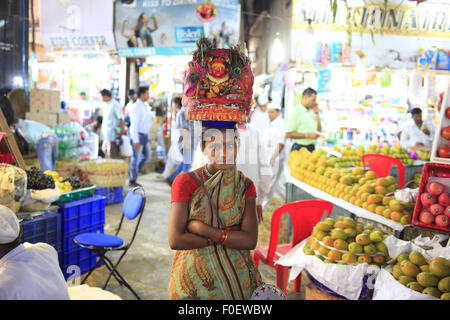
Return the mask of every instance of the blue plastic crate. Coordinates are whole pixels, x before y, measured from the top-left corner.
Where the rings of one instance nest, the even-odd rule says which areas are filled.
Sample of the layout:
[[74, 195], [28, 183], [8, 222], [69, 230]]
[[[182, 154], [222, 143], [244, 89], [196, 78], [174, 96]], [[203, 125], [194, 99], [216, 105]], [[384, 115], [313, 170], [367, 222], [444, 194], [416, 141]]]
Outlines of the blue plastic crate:
[[98, 225], [82, 229], [77, 232], [72, 233], [64, 236], [62, 240], [62, 249], [63, 253], [67, 253], [77, 249], [81, 247], [77, 245], [72, 240], [79, 234], [91, 232], [98, 233], [103, 233], [104, 231], [104, 224], [100, 224]]
[[105, 196], [106, 198], [106, 204], [121, 203], [123, 202], [123, 187], [115, 187], [111, 188], [101, 187], [97, 187], [95, 192], [99, 195]]
[[61, 214], [62, 220], [62, 231], [65, 237], [75, 233], [79, 233], [82, 230], [105, 223], [105, 206], [106, 198], [95, 194], [94, 196], [87, 198], [62, 204], [58, 207]]
[[[88, 249], [82, 248], [77, 249], [79, 250], [73, 250], [71, 253], [63, 254], [62, 261], [62, 269], [64, 276], [66, 280], [73, 274], [73, 270], [67, 269], [71, 266], [75, 266], [79, 267], [80, 271], [80, 276], [90, 271], [92, 267], [94, 267], [97, 261], [98, 257], [95, 253]], [[98, 266], [99, 267], [103, 265], [101, 262]]]
[[23, 228], [23, 242], [35, 243], [42, 242], [47, 243], [51, 245], [58, 251], [61, 247], [61, 214], [58, 212], [49, 212], [30, 220], [25, 220], [20, 223]]

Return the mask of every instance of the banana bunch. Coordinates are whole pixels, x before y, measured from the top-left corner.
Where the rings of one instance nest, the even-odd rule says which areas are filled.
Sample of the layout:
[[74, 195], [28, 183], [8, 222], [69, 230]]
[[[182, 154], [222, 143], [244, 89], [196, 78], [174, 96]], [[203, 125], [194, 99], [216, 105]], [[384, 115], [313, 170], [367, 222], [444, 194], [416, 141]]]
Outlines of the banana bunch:
[[70, 183], [68, 181], [64, 182], [61, 181], [65, 180], [57, 173], [59, 172], [55, 172], [48, 170], [44, 172], [44, 174], [52, 176], [55, 182], [57, 187], [60, 191], [63, 194], [72, 191], [72, 187]]

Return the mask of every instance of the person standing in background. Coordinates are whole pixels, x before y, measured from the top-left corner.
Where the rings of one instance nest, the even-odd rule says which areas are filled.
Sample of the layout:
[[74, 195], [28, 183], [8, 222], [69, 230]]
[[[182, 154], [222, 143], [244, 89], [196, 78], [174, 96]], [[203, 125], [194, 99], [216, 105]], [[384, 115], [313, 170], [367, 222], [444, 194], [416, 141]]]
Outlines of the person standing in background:
[[124, 117], [121, 106], [119, 104], [116, 100], [112, 99], [112, 95], [110, 91], [105, 89], [100, 92], [103, 102], [102, 111], [103, 116], [102, 121], [102, 130], [101, 128], [103, 142], [102, 146], [102, 150], [106, 158], [120, 159], [120, 148], [117, 142], [125, 131], [125, 126]]
[[251, 124], [238, 123], [239, 141], [239, 148], [236, 163], [236, 168], [253, 181], [256, 187], [257, 194], [256, 205], [258, 217], [258, 222], [263, 221], [263, 205], [270, 190], [270, 185], [272, 177], [272, 172], [269, 161], [269, 155], [265, 146], [263, 134]]
[[415, 108], [411, 110], [411, 116], [413, 121], [410, 121], [406, 123], [401, 133], [400, 138], [400, 144], [403, 148], [408, 149], [411, 147], [421, 146], [431, 148], [434, 136], [435, 130], [434, 124], [429, 121], [423, 121], [422, 116], [422, 112], [420, 108]]
[[284, 148], [285, 144], [285, 126], [284, 121], [281, 115], [281, 107], [271, 102], [268, 106], [268, 113], [270, 121], [271, 121], [268, 129], [264, 133], [265, 146], [268, 153], [270, 165], [272, 169], [272, 177], [270, 185], [270, 190], [263, 204], [264, 207], [271, 199], [275, 191], [277, 191], [279, 179], [280, 179], [285, 158], [285, 152]]
[[322, 131], [318, 105], [316, 101], [317, 93], [313, 88], [308, 88], [303, 91], [301, 103], [295, 107], [295, 111], [290, 114], [287, 120], [286, 129], [286, 138], [290, 138], [294, 139], [294, 143], [290, 151], [299, 150], [303, 147], [307, 148], [311, 152], [315, 150], [315, 145], [316, 141], [320, 136], [319, 132]]
[[129, 185], [132, 187], [137, 186], [137, 178], [140, 170], [146, 163], [149, 157], [149, 149], [150, 131], [152, 127], [152, 123], [153, 115], [146, 103], [149, 98], [149, 91], [148, 87], [140, 87], [138, 90], [138, 98], [134, 106], [130, 112], [130, 136], [133, 149], [133, 153], [130, 164], [130, 168]]
[[138, 98], [134, 89], [130, 89], [129, 91], [128, 89], [127, 96], [129, 101], [125, 107], [124, 112], [125, 117], [129, 116], [129, 114], [133, 106], [137, 100]]
[[251, 114], [251, 119], [250, 124], [262, 133], [263, 132], [268, 128], [270, 124], [270, 120], [268, 115], [267, 108], [270, 102], [266, 95], [261, 95], [257, 97], [256, 101], [256, 105], [252, 115]]
[[181, 97], [175, 97], [172, 101], [170, 116], [171, 126], [170, 124], [171, 132], [170, 136], [171, 140], [171, 144], [167, 156], [167, 161], [165, 167], [165, 169], [162, 174], [163, 178], [167, 179], [170, 175], [171, 171], [175, 164], [179, 164], [182, 160], [182, 156], [178, 147], [178, 143], [180, 135], [180, 131], [176, 124], [176, 117], [181, 108]]
[[43, 171], [55, 171], [56, 167], [56, 162], [58, 155], [58, 140], [53, 130], [45, 125], [35, 121], [29, 120], [24, 120], [20, 118], [16, 120], [15, 127], [19, 130], [21, 135], [24, 137], [28, 144], [32, 146], [36, 151], [28, 154], [24, 156], [24, 159], [38, 157], [40, 165], [40, 169]]

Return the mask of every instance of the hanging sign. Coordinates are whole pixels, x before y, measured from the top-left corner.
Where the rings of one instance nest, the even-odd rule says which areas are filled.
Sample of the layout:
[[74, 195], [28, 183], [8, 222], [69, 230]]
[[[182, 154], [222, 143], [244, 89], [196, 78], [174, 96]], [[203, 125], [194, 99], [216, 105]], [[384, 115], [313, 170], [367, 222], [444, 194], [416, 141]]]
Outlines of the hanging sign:
[[[385, 34], [391, 35], [414, 36], [444, 38], [450, 38], [450, 11], [448, 5], [428, 4], [425, 2], [419, 6], [415, 5], [388, 2], [386, 11], [384, 1], [366, 1], [363, 6], [353, 6], [349, 8], [350, 19], [354, 25], [353, 32], [360, 32], [381, 31]], [[347, 32], [347, 9], [343, 2], [339, 4], [334, 23], [333, 22], [333, 16], [329, 0], [318, 0], [314, 1], [300, 0], [294, 0], [292, 20], [292, 29], [305, 29], [308, 25], [310, 19], [313, 29]]]
[[113, 2], [109, 0], [67, 0], [63, 1], [57, 0], [40, 0], [40, 27], [43, 44], [47, 52], [64, 51], [106, 51], [115, 49], [113, 30]]

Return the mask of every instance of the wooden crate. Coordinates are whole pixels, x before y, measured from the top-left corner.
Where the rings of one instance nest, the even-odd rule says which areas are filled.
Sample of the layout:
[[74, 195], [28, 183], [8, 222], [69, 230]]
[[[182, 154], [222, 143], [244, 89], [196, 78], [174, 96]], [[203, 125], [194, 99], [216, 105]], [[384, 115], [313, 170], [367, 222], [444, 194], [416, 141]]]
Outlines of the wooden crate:
[[320, 290], [312, 283], [310, 283], [306, 286], [305, 291], [305, 300], [344, 300], [346, 299], [339, 298], [327, 293]]
[[[432, 229], [419, 226], [411, 225], [404, 228], [402, 240], [409, 241], [413, 240], [414, 239], [420, 235], [422, 235], [422, 237], [428, 237], [431, 239], [436, 235], [440, 234], [441, 235], [450, 236], [450, 232]], [[447, 239], [440, 244], [444, 246], [445, 246], [447, 242]]]

